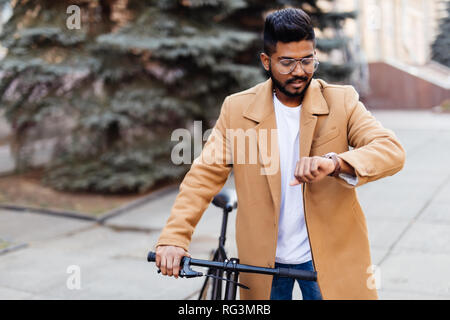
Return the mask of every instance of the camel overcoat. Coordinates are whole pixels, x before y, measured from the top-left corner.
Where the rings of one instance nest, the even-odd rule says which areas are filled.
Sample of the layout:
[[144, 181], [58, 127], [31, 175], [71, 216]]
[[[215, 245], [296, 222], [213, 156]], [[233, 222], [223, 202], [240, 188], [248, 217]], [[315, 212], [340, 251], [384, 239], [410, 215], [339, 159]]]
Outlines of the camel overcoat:
[[[358, 179], [356, 187], [351, 185], [341, 178], [328, 176], [318, 182], [302, 184], [304, 214], [308, 231], [314, 266], [318, 274], [318, 284], [324, 299], [377, 299], [377, 292], [374, 285], [366, 219], [360, 205], [355, 188], [369, 182], [397, 173], [404, 166], [405, 152], [394, 132], [382, 126], [359, 100], [359, 95], [351, 85], [331, 85], [320, 79], [312, 79], [302, 103], [300, 118], [300, 157], [320, 155], [333, 151], [354, 168]], [[281, 192], [281, 181], [280, 170], [272, 170], [279, 159], [276, 129], [277, 125], [274, 109], [272, 80], [268, 79], [252, 88], [226, 97], [212, 134], [208, 138], [200, 156], [196, 158], [181, 184], [166, 225], [156, 245], [173, 245], [188, 249], [195, 226], [214, 197], [222, 188], [233, 169], [238, 202], [236, 220], [236, 241], [240, 263], [274, 268], [276, 251]], [[248, 286], [250, 290], [240, 289], [240, 299], [270, 299], [272, 276], [240, 273], [240, 282]], [[248, 142], [244, 146], [230, 143], [233, 139], [228, 135], [229, 129], [248, 132]], [[227, 146], [219, 152], [212, 151], [219, 141], [218, 136], [227, 142]], [[256, 150], [258, 158], [242, 160], [237, 156], [247, 156]], [[224, 157], [231, 157], [233, 161], [225, 161]]]

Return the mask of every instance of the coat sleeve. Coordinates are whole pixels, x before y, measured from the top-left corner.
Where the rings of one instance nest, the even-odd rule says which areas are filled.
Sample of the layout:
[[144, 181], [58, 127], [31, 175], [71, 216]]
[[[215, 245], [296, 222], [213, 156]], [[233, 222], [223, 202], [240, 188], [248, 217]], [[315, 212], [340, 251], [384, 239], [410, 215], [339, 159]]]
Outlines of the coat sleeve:
[[158, 241], [155, 247], [162, 245], [172, 245], [182, 247], [187, 251], [195, 228], [198, 222], [215, 195], [219, 192], [225, 183], [232, 169], [230, 149], [228, 143], [226, 143], [226, 128], [229, 128], [227, 111], [228, 107], [228, 96], [222, 105], [219, 117], [199, 156], [194, 161], [179, 187], [179, 192], [172, 207], [170, 215], [166, 224], [161, 233]]
[[359, 100], [359, 96], [355, 89], [351, 86], [346, 87], [344, 106], [347, 114], [347, 133], [349, 144], [354, 149], [338, 154], [341, 159], [345, 161], [354, 168], [359, 182], [354, 187], [341, 179], [337, 179], [338, 183], [348, 188], [358, 187], [368, 182], [374, 181], [387, 176], [392, 176], [403, 168], [406, 155], [405, 151], [393, 131], [383, 127], [365, 107]]

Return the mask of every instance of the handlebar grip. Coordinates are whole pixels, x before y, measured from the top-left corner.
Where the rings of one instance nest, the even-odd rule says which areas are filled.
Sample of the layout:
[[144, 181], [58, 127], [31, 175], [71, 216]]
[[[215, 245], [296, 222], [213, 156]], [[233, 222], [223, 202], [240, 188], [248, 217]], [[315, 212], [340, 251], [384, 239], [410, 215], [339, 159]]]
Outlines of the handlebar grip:
[[[148, 253], [147, 260], [149, 262], [156, 262], [156, 254], [157, 253], [149, 251], [151, 252]], [[184, 258], [185, 257], [182, 257], [180, 263], [180, 265], [182, 265]]]
[[313, 281], [317, 281], [317, 272], [313, 271], [302, 270], [298, 270], [290, 268], [279, 268], [279, 276], [283, 276], [288, 277], [297, 278], [301, 280]]
[[150, 262], [155, 262], [156, 260], [156, 253], [154, 252], [149, 252], [148, 254], [147, 261]]

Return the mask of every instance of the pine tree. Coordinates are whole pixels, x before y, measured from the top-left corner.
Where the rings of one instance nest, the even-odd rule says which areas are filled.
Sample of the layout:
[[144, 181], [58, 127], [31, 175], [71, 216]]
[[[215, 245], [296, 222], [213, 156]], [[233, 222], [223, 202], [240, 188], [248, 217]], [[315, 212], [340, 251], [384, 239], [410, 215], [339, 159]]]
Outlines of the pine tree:
[[[13, 15], [4, 28], [0, 41], [8, 50], [7, 57], [0, 62], [0, 104], [14, 128], [17, 146], [16, 157], [19, 170], [32, 166], [27, 161], [35, 141], [47, 137], [56, 140], [52, 161], [47, 164], [43, 182], [59, 190], [106, 192], [111, 193], [145, 191], [163, 182], [179, 178], [188, 170], [189, 165], [175, 166], [170, 159], [171, 150], [176, 141], [171, 141], [171, 133], [178, 128], [191, 128], [194, 120], [202, 121], [204, 130], [213, 125], [224, 97], [231, 93], [246, 89], [264, 80], [265, 76], [258, 57], [261, 47], [261, 34], [266, 10], [288, 5], [305, 9], [320, 28], [338, 28], [344, 19], [354, 17], [353, 13], [323, 13], [314, 1], [210, 0], [104, 0], [50, 1], [15, 0]], [[351, 66], [340, 67], [322, 62], [317, 77], [336, 79], [350, 75]], [[346, 48], [345, 38], [333, 39], [318, 39], [318, 49], [325, 52]], [[68, 28], [68, 19], [73, 15], [66, 11], [70, 5], [77, 5], [81, 11], [80, 29]]]
[[[255, 84], [263, 79], [258, 69], [239, 62], [234, 58], [244, 52], [257, 38], [255, 34], [221, 26], [222, 17], [239, 5], [239, 1], [179, 1], [43, 1], [17, 1], [12, 19], [5, 26], [1, 42], [9, 50], [6, 58], [1, 62], [2, 84], [0, 92], [7, 117], [13, 124], [22, 144], [18, 154], [18, 163], [27, 166], [21, 159], [27, 159], [26, 143], [33, 142], [31, 135], [39, 131], [58, 131], [59, 139], [54, 158], [46, 173], [44, 181], [57, 189], [108, 192], [144, 191], [161, 181], [178, 177], [186, 171], [186, 166], [172, 166], [170, 159], [171, 144], [170, 135], [173, 130], [191, 126], [194, 120], [202, 120], [209, 127], [218, 114], [218, 107], [227, 94]], [[66, 8], [74, 3], [81, 8], [81, 30], [69, 30], [66, 25]]]

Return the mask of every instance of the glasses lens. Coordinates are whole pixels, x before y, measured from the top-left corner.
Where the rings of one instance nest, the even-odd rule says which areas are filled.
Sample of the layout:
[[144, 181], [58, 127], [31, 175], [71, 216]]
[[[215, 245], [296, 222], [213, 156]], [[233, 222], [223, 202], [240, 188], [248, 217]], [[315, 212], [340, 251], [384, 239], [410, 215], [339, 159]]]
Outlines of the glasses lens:
[[279, 61], [278, 66], [278, 71], [282, 74], [288, 74], [294, 71], [298, 62], [300, 62], [301, 65], [303, 69], [306, 73], [312, 73], [316, 71], [318, 67], [319, 63], [315, 58], [302, 58], [304, 59], [298, 61], [293, 59], [283, 59]]
[[318, 61], [316, 59], [312, 58], [305, 58], [301, 60], [302, 66], [304, 71], [308, 73], [312, 73], [317, 70], [318, 65]]
[[291, 72], [294, 68], [297, 62], [296, 60], [290, 59], [283, 59], [279, 61], [278, 66], [279, 72], [283, 74], [287, 74]]

